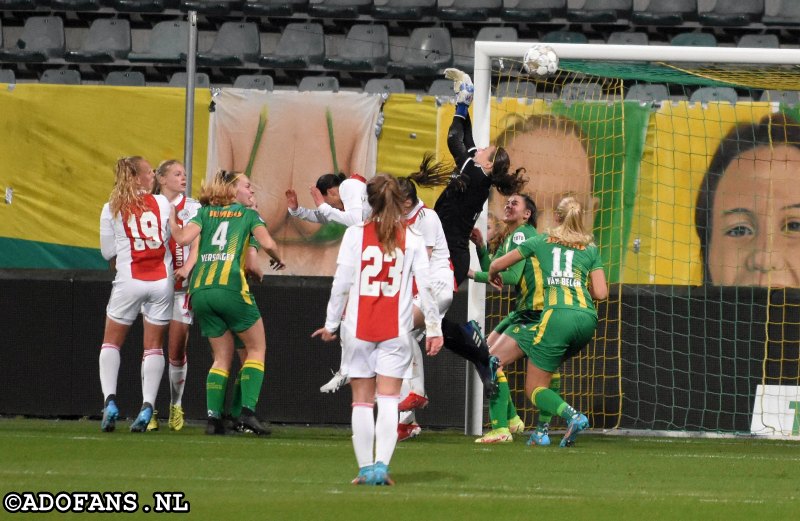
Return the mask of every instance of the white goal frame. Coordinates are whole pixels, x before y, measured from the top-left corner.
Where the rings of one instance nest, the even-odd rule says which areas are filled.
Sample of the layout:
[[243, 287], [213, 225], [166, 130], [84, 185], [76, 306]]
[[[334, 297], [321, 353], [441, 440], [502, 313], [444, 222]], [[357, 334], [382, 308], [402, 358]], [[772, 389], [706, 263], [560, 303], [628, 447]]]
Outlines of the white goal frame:
[[[800, 65], [800, 49], [677, 46], [661, 45], [627, 45], [544, 43], [552, 48], [560, 59], [602, 60], [609, 61], [692, 62], [717, 63], [787, 65]], [[492, 80], [491, 62], [493, 58], [512, 58], [522, 60], [527, 50], [533, 45], [542, 43], [533, 41], [499, 42], [475, 41], [473, 78], [474, 92], [472, 107], [473, 137], [478, 148], [488, 146], [490, 142], [490, 104]], [[481, 435], [483, 420], [483, 403], [482, 386], [474, 370], [470, 369], [467, 373], [465, 415], [465, 434]], [[470, 280], [468, 288], [468, 319], [475, 320], [484, 328], [486, 284], [477, 284]], [[486, 234], [486, 204], [476, 225]]]

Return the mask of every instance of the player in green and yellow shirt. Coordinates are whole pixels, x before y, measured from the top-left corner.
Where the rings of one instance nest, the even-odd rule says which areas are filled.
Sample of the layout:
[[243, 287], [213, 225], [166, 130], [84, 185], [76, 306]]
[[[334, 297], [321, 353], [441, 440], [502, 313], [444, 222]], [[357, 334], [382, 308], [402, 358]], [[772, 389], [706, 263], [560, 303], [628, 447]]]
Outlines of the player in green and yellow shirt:
[[533, 344], [522, 347], [528, 357], [526, 390], [532, 401], [540, 410], [561, 416], [569, 423], [560, 447], [573, 446], [576, 435], [590, 425], [586, 416], [578, 412], [549, 388], [553, 374], [564, 361], [577, 354], [591, 339], [597, 326], [597, 314], [592, 299], [607, 299], [608, 289], [598, 250], [591, 235], [584, 230], [581, 205], [572, 197], [566, 197], [559, 203], [556, 212], [558, 226], [547, 233], [528, 239], [517, 248], [492, 262], [489, 271], [489, 280], [495, 287], [501, 287], [502, 281], [500, 271], [526, 258], [535, 259], [541, 271], [544, 290], [544, 309], [540, 322], [532, 328]]
[[204, 186], [200, 201], [203, 206], [184, 228], [178, 227], [173, 211], [170, 217], [170, 229], [178, 245], [188, 244], [199, 235], [198, 257], [189, 286], [192, 307], [203, 334], [209, 338], [214, 358], [207, 380], [208, 434], [223, 434], [222, 412], [225, 392], [234, 350], [234, 334], [245, 344], [247, 355], [240, 374], [242, 393], [242, 412], [239, 420], [243, 428], [259, 434], [270, 434], [255, 416], [255, 409], [263, 382], [266, 345], [263, 322], [246, 280], [245, 262], [251, 235], [255, 237], [272, 259], [271, 264], [276, 269], [284, 268], [275, 249], [276, 245], [259, 214], [250, 207], [254, 204], [250, 181], [243, 173], [219, 171], [208, 186]]

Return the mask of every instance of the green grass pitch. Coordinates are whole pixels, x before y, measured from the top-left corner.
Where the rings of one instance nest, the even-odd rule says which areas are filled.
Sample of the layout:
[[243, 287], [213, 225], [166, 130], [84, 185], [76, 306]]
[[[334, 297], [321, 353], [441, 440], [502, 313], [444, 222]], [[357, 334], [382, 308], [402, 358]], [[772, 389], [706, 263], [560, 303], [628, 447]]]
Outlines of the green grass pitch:
[[800, 514], [800, 452], [798, 442], [743, 439], [700, 439], [581, 435], [575, 448], [558, 449], [558, 434], [552, 447], [527, 447], [520, 436], [511, 444], [484, 446], [459, 433], [424, 431], [420, 437], [399, 444], [391, 464], [395, 487], [358, 487], [349, 484], [357, 472], [348, 428], [276, 427], [271, 438], [257, 438], [245, 435], [218, 437], [206, 436], [201, 425], [190, 425], [177, 433], [166, 430], [143, 434], [128, 433], [128, 422], [119, 422], [117, 433], [100, 433], [98, 421], [69, 421], [0, 419], [0, 496], [10, 492], [111, 491], [138, 491], [140, 506], [153, 503], [152, 493], [157, 491], [184, 492], [190, 514], [86, 514], [12, 515], [0, 510], [0, 519], [84, 518], [93, 519], [306, 520], [512, 520], [521, 519], [621, 520], [691, 519], [714, 520], [797, 519]]

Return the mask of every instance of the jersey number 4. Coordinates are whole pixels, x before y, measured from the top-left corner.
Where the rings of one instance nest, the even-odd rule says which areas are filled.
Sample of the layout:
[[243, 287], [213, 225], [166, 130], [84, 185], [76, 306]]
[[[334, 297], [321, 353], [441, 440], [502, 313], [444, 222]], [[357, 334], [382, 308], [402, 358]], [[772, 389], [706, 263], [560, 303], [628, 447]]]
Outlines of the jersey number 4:
[[158, 249], [163, 245], [160, 236], [158, 217], [151, 211], [144, 211], [138, 218], [135, 214], [131, 213], [127, 223], [132, 235], [132, 242], [134, 251], [143, 251], [148, 248], [151, 249]]
[[360, 295], [364, 296], [377, 297], [382, 295], [386, 297], [394, 297], [399, 292], [401, 280], [404, 255], [402, 250], [396, 247], [394, 256], [384, 254], [378, 246], [370, 245], [365, 248], [362, 253], [362, 266], [360, 284]]

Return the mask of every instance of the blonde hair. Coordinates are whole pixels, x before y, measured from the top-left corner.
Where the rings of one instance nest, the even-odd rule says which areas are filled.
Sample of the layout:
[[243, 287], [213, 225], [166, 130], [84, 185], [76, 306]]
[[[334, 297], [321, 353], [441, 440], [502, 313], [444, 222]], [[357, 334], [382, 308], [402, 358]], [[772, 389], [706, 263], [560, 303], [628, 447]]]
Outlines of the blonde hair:
[[169, 159], [161, 162], [155, 170], [156, 174], [156, 181], [154, 184], [152, 192], [154, 194], [161, 194], [161, 181], [166, 175], [170, 168], [175, 165], [179, 165], [182, 163], [175, 159]]
[[573, 196], [569, 196], [562, 199], [559, 203], [556, 209], [556, 214], [559, 225], [547, 231], [548, 235], [555, 238], [564, 243], [576, 244], [585, 246], [593, 243], [594, 239], [592, 235], [586, 232], [583, 219], [584, 211], [580, 203]]
[[373, 211], [369, 220], [376, 223], [376, 232], [383, 252], [393, 255], [399, 239], [405, 238], [405, 217], [403, 207], [405, 198], [396, 179], [388, 174], [378, 174], [367, 183], [367, 192], [368, 202]]
[[112, 215], [115, 216], [119, 213], [131, 211], [133, 209], [144, 209], [145, 206], [136, 177], [140, 172], [141, 166], [146, 162], [142, 156], [130, 156], [118, 159], [115, 166], [115, 183], [113, 188], [109, 197], [109, 205]]
[[201, 192], [199, 199], [202, 206], [226, 206], [233, 203], [236, 199], [236, 187], [239, 177], [244, 175], [242, 172], [230, 171], [220, 169], [216, 173], [209, 184], [203, 183], [201, 187]]

